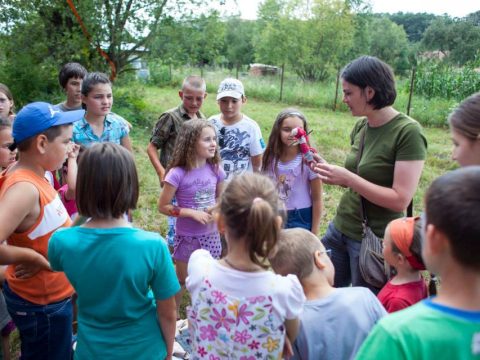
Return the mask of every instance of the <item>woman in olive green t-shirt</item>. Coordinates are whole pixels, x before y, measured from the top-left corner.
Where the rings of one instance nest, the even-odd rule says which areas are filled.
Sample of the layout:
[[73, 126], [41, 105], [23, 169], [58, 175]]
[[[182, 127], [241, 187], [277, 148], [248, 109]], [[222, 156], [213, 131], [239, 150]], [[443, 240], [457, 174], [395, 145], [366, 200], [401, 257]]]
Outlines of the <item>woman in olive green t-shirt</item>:
[[[362, 236], [362, 222], [360, 210], [360, 195], [364, 198], [366, 213], [369, 225], [377, 236], [383, 237], [386, 225], [392, 220], [401, 216], [413, 197], [421, 175], [425, 160], [427, 143], [418, 122], [399, 112], [392, 107], [396, 97], [395, 82], [393, 72], [389, 66], [375, 57], [363, 56], [346, 65], [342, 73], [343, 100], [350, 109], [352, 115], [362, 117], [356, 123], [350, 135], [351, 150], [346, 159], [344, 167], [334, 165], [323, 162], [317, 164], [314, 168], [325, 184], [339, 185], [347, 188], [337, 208], [337, 213], [322, 241], [326, 247], [332, 249], [332, 258], [335, 268], [335, 286], [366, 286], [377, 292], [362, 279], [359, 269], [359, 255]], [[357, 157], [361, 136], [365, 130], [364, 146], [357, 173]]]

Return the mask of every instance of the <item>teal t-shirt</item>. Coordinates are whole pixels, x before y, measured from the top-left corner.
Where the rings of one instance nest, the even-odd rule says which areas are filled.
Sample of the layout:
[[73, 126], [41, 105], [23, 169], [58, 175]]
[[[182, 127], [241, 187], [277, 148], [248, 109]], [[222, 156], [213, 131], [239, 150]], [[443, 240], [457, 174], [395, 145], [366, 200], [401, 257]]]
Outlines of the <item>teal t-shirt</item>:
[[458, 310], [435, 303], [428, 299], [401, 311], [393, 313], [379, 321], [365, 341], [357, 354], [356, 359], [363, 360], [388, 358], [390, 360], [415, 360], [420, 359], [425, 360], [454, 359], [463, 360], [480, 359], [480, 312]]
[[[401, 113], [388, 122], [380, 127], [369, 127], [365, 118], [358, 120], [351, 133], [351, 150], [345, 161], [345, 168], [352, 172], [357, 174], [357, 158], [361, 134], [367, 125], [363, 152], [359, 166], [359, 175], [368, 181], [383, 187], [393, 187], [395, 161], [404, 161], [425, 160], [426, 156], [427, 142], [422, 132], [421, 126], [414, 120]], [[362, 237], [362, 222], [360, 212], [360, 196], [351, 189], [347, 189], [341, 198], [334, 221], [335, 228], [350, 238], [360, 241]], [[398, 212], [378, 206], [366, 201], [366, 211], [369, 225], [377, 236], [383, 238], [385, 227], [390, 221], [403, 216], [403, 212]]]
[[180, 289], [168, 248], [159, 235], [134, 228], [95, 229], [80, 227], [60, 229], [52, 235], [49, 243], [48, 256], [52, 269], [64, 272], [78, 294], [78, 338], [75, 359], [135, 359], [141, 357], [147, 359], [165, 359], [166, 349], [154, 305], [147, 295], [151, 288], [156, 300], [163, 300], [175, 295]]

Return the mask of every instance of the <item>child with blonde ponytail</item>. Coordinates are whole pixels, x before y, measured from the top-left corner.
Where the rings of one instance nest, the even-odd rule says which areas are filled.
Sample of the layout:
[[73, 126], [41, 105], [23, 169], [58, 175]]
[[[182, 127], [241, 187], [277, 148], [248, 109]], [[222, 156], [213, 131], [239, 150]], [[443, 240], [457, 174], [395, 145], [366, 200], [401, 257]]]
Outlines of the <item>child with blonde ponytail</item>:
[[302, 288], [295, 275], [281, 276], [268, 271], [267, 259], [275, 248], [282, 224], [281, 207], [277, 192], [272, 182], [264, 176], [252, 173], [246, 173], [231, 179], [222, 195], [216, 216], [219, 231], [224, 233], [228, 247], [227, 255], [220, 260], [215, 260], [206, 250], [197, 250], [190, 256], [186, 285], [192, 297], [192, 305], [188, 312], [192, 341], [192, 358], [246, 358], [276, 359], [281, 358], [287, 338], [293, 343], [298, 330], [298, 318], [305, 300]]

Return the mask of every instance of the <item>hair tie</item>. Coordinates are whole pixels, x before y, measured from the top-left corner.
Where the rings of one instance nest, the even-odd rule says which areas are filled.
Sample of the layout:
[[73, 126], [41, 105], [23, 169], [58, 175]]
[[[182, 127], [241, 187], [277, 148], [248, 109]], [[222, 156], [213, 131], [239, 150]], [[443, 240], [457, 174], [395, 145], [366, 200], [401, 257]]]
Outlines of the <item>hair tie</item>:
[[263, 201], [263, 198], [259, 197], [255, 197], [252, 202], [254, 204], [258, 203], [259, 202]]
[[425, 265], [420, 262], [410, 251], [410, 247], [413, 241], [415, 225], [415, 221], [420, 217], [407, 217], [394, 220], [389, 224], [389, 229], [390, 235], [392, 240], [395, 245], [406, 258], [409, 263], [414, 269], [419, 270], [425, 270]]

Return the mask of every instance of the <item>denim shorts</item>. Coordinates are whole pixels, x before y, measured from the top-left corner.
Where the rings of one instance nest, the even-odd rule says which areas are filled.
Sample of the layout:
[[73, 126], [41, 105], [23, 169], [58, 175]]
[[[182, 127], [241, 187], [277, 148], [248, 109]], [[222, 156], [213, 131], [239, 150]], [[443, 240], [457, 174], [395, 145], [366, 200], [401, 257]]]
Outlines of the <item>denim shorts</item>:
[[41, 305], [32, 303], [15, 294], [9, 287], [7, 282], [4, 283], [4, 294], [8, 310], [15, 324], [19, 331], [21, 343], [21, 360], [61, 360], [70, 359], [72, 354], [72, 304], [70, 298], [46, 305]]
[[312, 207], [308, 207], [310, 208], [295, 209], [287, 211], [287, 220], [284, 228], [303, 228], [307, 230], [311, 231], [312, 225]]

